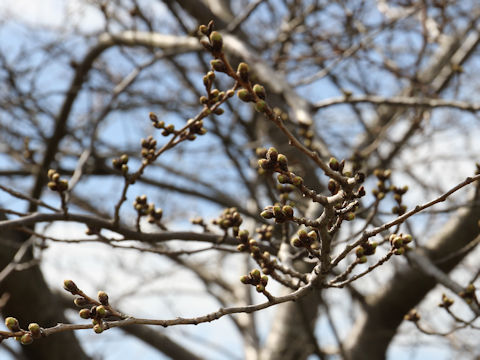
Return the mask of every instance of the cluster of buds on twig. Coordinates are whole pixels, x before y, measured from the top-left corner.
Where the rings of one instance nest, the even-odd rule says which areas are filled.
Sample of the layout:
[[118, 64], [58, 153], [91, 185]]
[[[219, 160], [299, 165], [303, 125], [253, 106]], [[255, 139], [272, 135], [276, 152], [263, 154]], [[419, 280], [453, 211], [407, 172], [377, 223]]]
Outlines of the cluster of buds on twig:
[[258, 167], [262, 169], [267, 171], [288, 172], [288, 161], [287, 157], [283, 154], [279, 154], [275, 148], [272, 147], [267, 150], [265, 149], [259, 149], [256, 154], [263, 155], [264, 158], [258, 160]]
[[287, 221], [293, 220], [294, 216], [294, 208], [290, 205], [286, 205], [274, 204], [276, 205], [271, 205], [264, 208], [264, 209], [260, 214], [263, 218], [268, 219], [275, 219], [275, 223], [283, 223]]
[[454, 301], [453, 299], [449, 298], [446, 294], [442, 294], [442, 297], [441, 302], [438, 306], [443, 308], [448, 309], [453, 305]]
[[356, 249], [355, 254], [356, 254], [358, 263], [366, 263], [367, 261], [367, 256], [370, 256], [375, 254], [378, 243], [376, 242], [368, 242], [368, 241], [363, 244], [362, 244]]
[[466, 303], [469, 304], [473, 303], [474, 302], [478, 304], [478, 301], [475, 293], [476, 289], [474, 285], [473, 284], [469, 284], [465, 289], [458, 294], [461, 298], [463, 298]]
[[258, 242], [256, 240], [249, 236], [249, 232], [246, 230], [240, 230], [237, 236], [237, 240], [241, 243], [237, 246], [237, 250], [243, 252], [249, 252], [252, 257], [260, 266], [264, 274], [271, 274], [274, 270], [275, 259], [272, 259], [270, 253], [267, 251], [261, 252]]
[[416, 309], [411, 309], [404, 317], [404, 318], [406, 321], [410, 321], [416, 323], [421, 319], [420, 315], [417, 311]]
[[218, 54], [222, 51], [223, 45], [223, 40], [221, 35], [218, 31], [213, 31], [214, 24], [212, 20], [206, 25], [200, 25], [198, 30], [199, 34], [208, 37], [200, 41], [201, 43], [207, 51], [211, 52], [214, 56], [218, 56]]
[[379, 200], [381, 200], [385, 197], [386, 193], [390, 191], [391, 190], [390, 186], [387, 186], [387, 182], [390, 178], [391, 174], [391, 170], [385, 170], [375, 169], [374, 174], [378, 180], [377, 184], [377, 188], [372, 190], [372, 194]]
[[257, 292], [261, 293], [266, 291], [265, 288], [268, 282], [268, 276], [265, 275], [261, 275], [261, 271], [257, 269], [253, 269], [248, 275], [245, 275], [241, 276], [240, 281], [244, 284], [249, 284], [255, 286]]
[[403, 215], [406, 211], [407, 209], [406, 205], [402, 204], [403, 196], [408, 190], [408, 186], [403, 186], [405, 187], [399, 188], [394, 186], [392, 189], [394, 194], [394, 200], [396, 201], [397, 205], [392, 208], [392, 212], [393, 214], [397, 214], [399, 216]]
[[68, 188], [68, 181], [60, 178], [60, 174], [55, 170], [53, 169], [49, 169], [47, 174], [50, 181], [49, 181], [47, 185], [50, 190], [55, 191], [61, 193], [65, 192]]
[[[164, 136], [167, 136], [173, 133], [175, 133], [175, 128], [173, 124], [166, 125], [164, 121], [163, 120], [159, 120], [157, 115], [155, 113], [151, 112], [150, 111], [149, 116], [150, 120], [152, 121], [152, 125], [157, 129], [163, 129], [162, 133], [160, 133]], [[143, 157], [143, 152], [142, 155]]]
[[156, 149], [157, 141], [151, 136], [149, 136], [145, 139], [141, 139], [141, 148], [142, 146], [141, 154], [142, 158], [148, 163], [150, 163], [154, 161], [156, 156]]
[[412, 236], [408, 234], [391, 234], [389, 238], [389, 241], [391, 245], [395, 255], [403, 255], [406, 251], [411, 249], [407, 246], [412, 240]]
[[195, 121], [194, 119], [188, 119], [187, 123], [189, 126], [188, 131], [185, 136], [187, 140], [191, 141], [195, 140], [197, 135], [201, 136], [206, 134], [207, 133], [207, 129], [203, 127], [203, 120], [199, 120]]
[[79, 316], [83, 319], [92, 319], [93, 328], [94, 332], [98, 334], [107, 329], [107, 324], [105, 323], [105, 319], [111, 317], [122, 318], [123, 316], [113, 309], [109, 303], [109, 298], [106, 292], [102, 291], [98, 292], [96, 300], [88, 296], [82, 291], [77, 286], [72, 280], [64, 280], [64, 289], [72, 294], [77, 296], [74, 300], [74, 304], [78, 307], [82, 308], [79, 312]]
[[218, 226], [226, 232], [231, 228], [234, 236], [237, 236], [239, 232], [239, 226], [242, 224], [243, 220], [240, 214], [235, 207], [230, 208], [226, 208], [218, 218], [213, 220], [212, 223]]
[[317, 232], [314, 230], [312, 230], [308, 232], [306, 230], [302, 229], [298, 231], [297, 236], [292, 238], [290, 242], [293, 247], [300, 248], [304, 248], [310, 251], [310, 250], [314, 250], [318, 249], [319, 245]]
[[274, 226], [270, 225], [263, 224], [261, 227], [256, 229], [256, 233], [260, 234], [259, 235], [260, 240], [265, 241], [270, 241], [273, 235], [273, 227]]
[[15, 335], [15, 339], [23, 345], [28, 345], [32, 343], [34, 339], [38, 339], [44, 336], [43, 329], [36, 323], [30, 323], [27, 330], [21, 329], [19, 322], [16, 318], [12, 317], [7, 317], [5, 320], [5, 326], [13, 333], [20, 333], [21, 335]]
[[129, 158], [127, 154], [122, 154], [119, 158], [115, 158], [112, 160], [112, 164], [114, 168], [121, 171], [123, 175], [127, 175], [129, 168], [127, 164], [128, 164]]
[[161, 219], [164, 211], [160, 208], [155, 208], [155, 206], [152, 202], [147, 204], [147, 196], [142, 194], [141, 196], [137, 196], [133, 203], [133, 205], [139, 217], [148, 215], [148, 222], [152, 224], [155, 223], [159, 223]]

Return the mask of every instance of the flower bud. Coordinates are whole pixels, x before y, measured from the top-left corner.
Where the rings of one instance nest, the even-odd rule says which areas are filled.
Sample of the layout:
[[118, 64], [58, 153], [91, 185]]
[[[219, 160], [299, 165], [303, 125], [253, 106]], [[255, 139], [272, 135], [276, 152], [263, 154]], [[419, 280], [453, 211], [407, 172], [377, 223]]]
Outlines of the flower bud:
[[239, 98], [240, 99], [245, 102], [249, 102], [254, 101], [254, 97], [248, 92], [249, 91], [245, 89], [241, 89], [237, 91], [237, 95]]
[[260, 98], [260, 99], [265, 100], [266, 96], [265, 89], [264, 87], [258, 84], [255, 84], [253, 88], [254, 93]]
[[222, 36], [219, 32], [215, 31], [213, 31], [210, 35], [210, 40], [213, 52], [219, 52], [222, 50], [223, 44], [223, 40]]
[[35, 338], [39, 338], [41, 335], [41, 329], [38, 323], [30, 323], [28, 327], [28, 329], [31, 333], [34, 339]]
[[239, 76], [242, 81], [247, 82], [249, 77], [249, 67], [246, 63], [242, 62], [238, 65], [237, 71], [237, 75]]
[[73, 294], [74, 295], [78, 293], [79, 291], [79, 290], [76, 284], [71, 280], [64, 280], [64, 289], [69, 292]]
[[5, 324], [8, 329], [13, 332], [19, 331], [20, 329], [19, 323], [17, 319], [13, 317], [7, 317], [5, 320]]
[[210, 65], [211, 63], [211, 66], [215, 71], [222, 72], [226, 73], [227, 72], [227, 68], [225, 64], [220, 60], [218, 59], [214, 59], [216, 60], [211, 60]]
[[20, 341], [22, 345], [28, 345], [32, 343], [33, 342], [33, 338], [31, 334], [30, 333], [26, 333], [21, 337]]

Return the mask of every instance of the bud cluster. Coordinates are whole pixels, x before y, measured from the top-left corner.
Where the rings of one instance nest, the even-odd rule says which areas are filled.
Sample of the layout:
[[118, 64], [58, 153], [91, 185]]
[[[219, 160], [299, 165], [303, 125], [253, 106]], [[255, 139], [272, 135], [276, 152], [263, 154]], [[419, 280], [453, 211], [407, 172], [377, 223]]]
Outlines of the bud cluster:
[[389, 241], [391, 245], [395, 255], [402, 255], [407, 251], [411, 249], [407, 246], [412, 240], [412, 236], [408, 234], [391, 234], [389, 238]]
[[404, 316], [404, 320], [413, 322], [415, 323], [419, 321], [421, 317], [420, 318], [420, 314], [415, 310], [417, 309], [412, 309]]
[[366, 263], [367, 261], [367, 256], [371, 256], [371, 255], [375, 254], [378, 243], [376, 242], [368, 242], [367, 240], [367, 242], [359, 246], [356, 250], [356, 255], [359, 263]]
[[453, 299], [449, 298], [446, 294], [442, 294], [442, 297], [441, 302], [438, 306], [443, 308], [448, 309], [453, 305], [454, 301]]
[[142, 158], [148, 162], [146, 163], [150, 163], [155, 160], [155, 156], [157, 141], [151, 136], [149, 136], [145, 139], [141, 139], [141, 148], [142, 146], [141, 154]]
[[127, 164], [128, 164], [129, 159], [128, 155], [124, 154], [117, 158], [116, 158], [112, 160], [112, 164], [115, 169], [120, 170], [125, 176], [128, 172], [129, 168]]
[[[288, 161], [287, 157], [283, 154], [278, 153], [278, 152], [273, 146], [266, 151], [264, 158], [258, 160], [258, 167], [264, 170], [268, 170], [282, 172], [288, 172]], [[260, 154], [260, 151], [256, 152]]]
[[261, 276], [260, 270], [256, 269], [254, 269], [247, 275], [245, 275], [241, 276], [240, 281], [244, 284], [248, 284], [252, 285], [256, 287], [256, 291], [260, 293], [265, 291], [265, 288], [268, 282], [268, 277], [265, 275]]
[[152, 224], [157, 222], [158, 224], [161, 219], [164, 211], [160, 208], [155, 208], [155, 206], [152, 202], [147, 204], [147, 195], [136, 196], [135, 202], [134, 200], [133, 205], [139, 217], [148, 215], [148, 222]]
[[50, 181], [49, 181], [47, 185], [50, 190], [55, 191], [61, 193], [67, 190], [68, 188], [68, 181], [64, 179], [60, 179], [60, 175], [57, 171], [53, 169], [49, 169], [47, 174]]
[[256, 229], [256, 233], [258, 233], [261, 241], [270, 241], [273, 235], [273, 227], [274, 226], [270, 225], [263, 224], [261, 227]]
[[98, 299], [98, 302], [93, 299], [89, 298], [85, 295], [78, 297], [74, 300], [75, 305], [82, 308], [79, 312], [79, 316], [83, 319], [92, 319], [93, 328], [94, 332], [98, 334], [103, 332], [107, 328], [105, 322], [104, 324], [104, 319], [108, 317], [113, 315], [109, 302], [108, 296], [105, 291], [99, 291], [97, 295]]
[[294, 208], [290, 205], [284, 205], [276, 204], [272, 206], [271, 205], [264, 208], [264, 209], [260, 214], [263, 218], [268, 219], [275, 219], [275, 223], [283, 223], [290, 220], [294, 219]]
[[378, 199], [376, 200], [382, 200], [385, 196], [392, 188], [386, 184], [389, 179], [390, 179], [391, 175], [391, 170], [387, 170], [375, 169], [374, 174], [377, 178], [378, 179], [377, 184], [377, 188], [372, 190], [372, 194]]
[[36, 339], [40, 338], [42, 335], [42, 330], [38, 323], [30, 323], [28, 327], [28, 331], [24, 330], [20, 327], [19, 322], [16, 318], [12, 317], [7, 317], [5, 320], [5, 326], [13, 333], [20, 332], [24, 333], [20, 336], [16, 336], [16, 340], [17, 340], [23, 345], [28, 345], [32, 343]]
[[469, 304], [473, 303], [474, 302], [478, 304], [478, 300], [477, 300], [475, 292], [476, 290], [475, 286], [473, 284], [469, 284], [465, 289], [458, 294], [461, 298], [463, 298], [466, 303]]
[[[152, 121], [152, 125], [157, 129], [163, 129], [162, 133], [160, 133], [164, 136], [167, 136], [173, 133], [175, 133], [175, 129], [173, 124], [166, 125], [164, 121], [159, 120], [157, 115], [155, 113], [151, 112], [150, 111], [149, 116], [150, 120]], [[142, 143], [143, 141], [145, 139], [142, 139]], [[143, 155], [143, 150], [142, 152], [142, 157]]]
[[212, 221], [213, 224], [219, 226], [222, 230], [226, 231], [230, 228], [232, 228], [234, 236], [237, 236], [239, 232], [239, 226], [242, 224], [243, 220], [240, 214], [235, 207], [230, 208], [226, 208], [218, 218]]
[[270, 252], [266, 251], [262, 253], [256, 240], [249, 236], [249, 232], [246, 230], [240, 230], [237, 236], [237, 240], [241, 243], [237, 246], [237, 250], [243, 252], [249, 252], [251, 256], [261, 267], [264, 274], [270, 274], [274, 271], [274, 267], [276, 260], [271, 258]]
[[408, 191], [408, 186], [403, 186], [405, 187], [399, 188], [394, 186], [392, 189], [394, 194], [394, 200], [396, 201], [397, 205], [392, 208], [392, 212], [393, 214], [397, 214], [399, 216], [403, 215], [406, 211], [407, 208], [406, 205], [402, 204], [403, 195]]
[[302, 229], [298, 231], [297, 236], [292, 238], [290, 243], [293, 247], [300, 248], [304, 248], [308, 250], [316, 249], [318, 246], [318, 236], [316, 231], [312, 230], [308, 232], [306, 230]]

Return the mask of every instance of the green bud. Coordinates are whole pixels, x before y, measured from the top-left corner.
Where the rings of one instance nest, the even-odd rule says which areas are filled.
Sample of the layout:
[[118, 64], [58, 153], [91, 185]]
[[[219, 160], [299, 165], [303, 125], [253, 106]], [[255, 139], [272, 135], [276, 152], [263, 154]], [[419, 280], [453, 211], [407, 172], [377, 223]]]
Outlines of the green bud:
[[260, 270], [256, 269], [253, 269], [250, 273], [251, 278], [257, 281], [260, 281], [261, 277], [261, 275]]
[[271, 209], [267, 209], [263, 211], [260, 213], [260, 217], [261, 216], [266, 219], [270, 219], [274, 217], [274, 214], [272, 210]]
[[362, 264], [367, 262], [368, 260], [366, 256], [362, 256], [358, 258], [358, 263]]
[[283, 174], [279, 174], [277, 177], [278, 182], [281, 184], [285, 184], [289, 183], [289, 177]]
[[265, 101], [264, 100], [260, 100], [256, 102], [255, 106], [255, 110], [258, 112], [265, 112], [267, 109], [267, 105]]
[[250, 279], [247, 275], [243, 275], [240, 277], [240, 281], [244, 284], [249, 284], [250, 280]]
[[298, 187], [302, 186], [303, 184], [303, 178], [302, 178], [299, 176], [295, 176], [292, 181], [292, 184]]
[[28, 333], [26, 333], [21, 337], [20, 341], [22, 345], [28, 345], [32, 343], [33, 341], [33, 339], [32, 334]]
[[363, 247], [359, 247], [355, 250], [357, 251], [355, 252], [357, 257], [359, 258], [363, 256], [365, 252], [364, 248]]
[[30, 323], [28, 327], [28, 329], [31, 333], [34, 339], [35, 338], [39, 338], [41, 335], [41, 329], [38, 323]]
[[332, 157], [331, 157], [329, 161], [329, 166], [332, 170], [337, 171], [339, 170], [340, 166], [340, 164], [336, 158]]
[[264, 87], [258, 84], [255, 84], [253, 88], [254, 93], [260, 98], [260, 99], [265, 100], [266, 96], [265, 89]]
[[254, 101], [254, 99], [252, 95], [248, 92], [249, 91], [245, 89], [241, 89], [237, 91], [237, 95], [241, 100], [245, 102], [249, 102]]
[[211, 64], [212, 69], [216, 70], [214, 71], [222, 72], [226, 73], [227, 72], [227, 68], [225, 64], [220, 60], [218, 59], [213, 59], [215, 60], [211, 60], [210, 64]]
[[17, 319], [13, 317], [7, 317], [5, 320], [5, 324], [8, 329], [13, 332], [19, 331], [20, 329], [19, 323]]
[[79, 290], [76, 284], [71, 280], [64, 280], [64, 289], [69, 292], [75, 295], [79, 292]]
[[265, 290], [265, 286], [263, 284], [260, 284], [256, 285], [256, 291], [260, 293], [264, 292]]
[[210, 35], [210, 40], [212, 47], [212, 51], [217, 52], [221, 51], [223, 46], [223, 40], [222, 36], [219, 32], [215, 31], [213, 31]]
[[237, 74], [240, 78], [242, 81], [247, 82], [248, 80], [249, 71], [249, 67], [246, 63], [242, 62], [238, 65], [237, 72]]
[[282, 211], [288, 219], [294, 218], [293, 217], [294, 211], [292, 207], [288, 205], [286, 205], [282, 207]]
[[93, 328], [93, 329], [96, 334], [99, 334], [103, 332], [104, 330], [102, 325], [100, 324], [96, 324]]
[[288, 171], [288, 162], [287, 157], [283, 154], [279, 154], [277, 158], [277, 161], [282, 171]]
[[79, 311], [79, 316], [83, 319], [89, 319], [91, 315], [91, 313], [89, 309], [83, 309]]
[[345, 218], [343, 218], [347, 221], [351, 221], [355, 219], [355, 213], [353, 212], [349, 212], [345, 214]]

